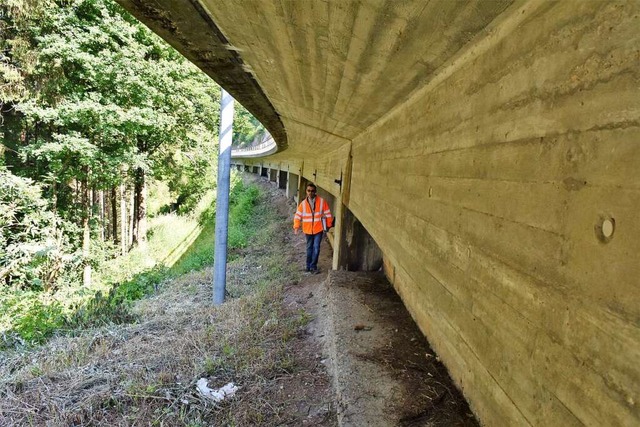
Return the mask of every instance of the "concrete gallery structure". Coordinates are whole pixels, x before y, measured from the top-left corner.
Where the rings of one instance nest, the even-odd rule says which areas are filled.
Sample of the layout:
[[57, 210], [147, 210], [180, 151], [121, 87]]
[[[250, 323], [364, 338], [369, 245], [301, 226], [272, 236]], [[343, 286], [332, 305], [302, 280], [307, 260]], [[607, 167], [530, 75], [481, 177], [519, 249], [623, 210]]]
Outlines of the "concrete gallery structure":
[[398, 0], [117, 0], [213, 78], [264, 123], [275, 139], [274, 147], [236, 154], [235, 164], [268, 177], [296, 195], [307, 180], [316, 182], [338, 215], [334, 236], [334, 268], [377, 269], [381, 266], [483, 423], [492, 426], [640, 425], [640, 1]]

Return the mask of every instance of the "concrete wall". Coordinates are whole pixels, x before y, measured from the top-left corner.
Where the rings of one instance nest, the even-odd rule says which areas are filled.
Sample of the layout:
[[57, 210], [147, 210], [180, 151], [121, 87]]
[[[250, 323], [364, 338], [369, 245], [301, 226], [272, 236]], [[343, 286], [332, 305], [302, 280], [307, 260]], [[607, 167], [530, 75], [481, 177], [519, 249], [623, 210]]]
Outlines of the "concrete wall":
[[[487, 30], [489, 35], [467, 45], [429, 83], [349, 143], [334, 151], [304, 158], [302, 176], [334, 195], [333, 213], [344, 204], [366, 228], [384, 253], [385, 270], [411, 313], [486, 426], [640, 425], [639, 395], [640, 385], [640, 180], [640, 31], [640, 3], [586, 2], [531, 2], [530, 7], [495, 20]], [[277, 157], [283, 167], [289, 167], [285, 152]]]
[[[335, 196], [332, 207], [337, 217], [347, 208], [369, 232], [384, 254], [384, 267], [400, 296], [485, 425], [498, 426], [640, 425], [640, 220], [640, 17], [640, 2], [532, 2], [491, 22], [483, 36], [467, 44], [439, 69], [436, 76], [355, 138], [328, 152], [316, 151], [301, 160], [287, 157], [286, 151], [273, 157], [283, 170], [292, 170]], [[335, 234], [344, 232], [337, 223]]]
[[[376, 239], [394, 269], [394, 286], [486, 425], [640, 425], [638, 394], [640, 390], [640, 220], [640, 140], [639, 119], [640, 77], [638, 15], [611, 2], [548, 2], [516, 22], [501, 22], [492, 38], [466, 50], [436, 84], [430, 84], [353, 142], [353, 166], [349, 207]], [[616, 224], [610, 239], [602, 239], [601, 225], [609, 217]], [[410, 141], [396, 149], [397, 141]]]
[[383, 263], [383, 256], [381, 251], [377, 244], [358, 220], [348, 209], [344, 208], [340, 217], [341, 227], [337, 244], [341, 246], [336, 262], [338, 269], [350, 271], [379, 271]]

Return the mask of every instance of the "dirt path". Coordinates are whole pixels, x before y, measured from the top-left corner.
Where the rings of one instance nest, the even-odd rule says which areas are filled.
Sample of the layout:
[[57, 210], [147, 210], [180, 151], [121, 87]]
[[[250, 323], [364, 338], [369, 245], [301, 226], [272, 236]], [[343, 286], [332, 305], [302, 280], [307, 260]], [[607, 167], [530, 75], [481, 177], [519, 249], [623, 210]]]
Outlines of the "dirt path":
[[[294, 265], [300, 253], [300, 240], [295, 240], [291, 230], [292, 207], [281, 192], [268, 183], [258, 183], [264, 190], [253, 217], [260, 227], [246, 248], [230, 253], [227, 282], [228, 298], [220, 307], [211, 305], [212, 275], [210, 269], [192, 272], [162, 283], [156, 294], [135, 303], [136, 322], [77, 331], [75, 336], [58, 336], [41, 347], [0, 354], [0, 426], [190, 426], [336, 426], [335, 399], [318, 336], [313, 334], [317, 299], [311, 295], [320, 276], [303, 277]], [[231, 382], [240, 388], [234, 396], [217, 403], [200, 394], [196, 385], [203, 378], [209, 388], [216, 389]]]
[[[443, 365], [413, 321], [397, 294], [381, 272], [360, 272], [330, 271], [332, 250], [326, 240], [322, 244], [319, 266], [321, 275], [302, 275], [299, 282], [285, 288], [285, 304], [289, 310], [305, 310], [313, 319], [307, 326], [304, 334], [296, 344], [296, 353], [311, 362], [318, 375], [314, 383], [322, 386], [299, 391], [313, 401], [332, 399], [337, 420], [340, 426], [461, 426], [472, 427], [478, 424], [461, 394], [456, 388]], [[290, 235], [288, 239], [294, 251], [291, 256], [301, 268], [304, 264], [304, 237]], [[318, 369], [318, 362], [328, 369], [333, 387], [330, 392], [326, 387], [326, 369]], [[322, 422], [336, 422], [335, 418], [323, 418]], [[289, 201], [290, 216], [295, 207]], [[322, 397], [313, 397], [313, 393], [321, 393]]]
[[[322, 321], [326, 311], [326, 303], [321, 291], [331, 265], [332, 248], [323, 240], [319, 262], [320, 275], [309, 275], [298, 272], [297, 279], [284, 288], [283, 305], [287, 314], [303, 313], [308, 321], [290, 344], [298, 369], [294, 375], [281, 379], [274, 385], [278, 398], [290, 414], [297, 414], [298, 424], [293, 423], [290, 425], [337, 426], [335, 394], [327, 367], [327, 355], [323, 344], [324, 328]], [[282, 250], [284, 262], [293, 263], [295, 271], [304, 268], [306, 245], [303, 234], [294, 235], [291, 226], [296, 203], [287, 199], [281, 191], [264, 179], [257, 182], [270, 195], [270, 199], [287, 222], [285, 228], [289, 230], [284, 237]]]

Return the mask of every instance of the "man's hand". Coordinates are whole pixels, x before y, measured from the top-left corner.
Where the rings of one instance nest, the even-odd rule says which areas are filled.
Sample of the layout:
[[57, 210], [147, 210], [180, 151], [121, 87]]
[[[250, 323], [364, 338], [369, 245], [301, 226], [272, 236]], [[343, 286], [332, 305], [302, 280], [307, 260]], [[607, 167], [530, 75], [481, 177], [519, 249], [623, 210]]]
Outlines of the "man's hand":
[[294, 228], [293, 230], [295, 235], [296, 233], [296, 236], [299, 232], [299, 229], [297, 228]]

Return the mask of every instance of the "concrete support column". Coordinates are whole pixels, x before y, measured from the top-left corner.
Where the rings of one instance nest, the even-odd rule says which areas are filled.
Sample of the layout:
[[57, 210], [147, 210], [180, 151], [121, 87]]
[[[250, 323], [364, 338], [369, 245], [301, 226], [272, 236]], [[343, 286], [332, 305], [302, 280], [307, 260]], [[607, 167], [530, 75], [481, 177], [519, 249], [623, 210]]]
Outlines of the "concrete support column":
[[234, 98], [222, 88], [221, 93], [219, 144], [216, 209], [215, 241], [214, 260], [213, 301], [216, 306], [224, 303], [226, 284], [227, 248], [230, 187], [230, 175], [231, 153], [234, 107]]
[[298, 175], [289, 172], [288, 175], [286, 185], [286, 197], [294, 200], [299, 203], [298, 195], [299, 177]]
[[343, 203], [339, 202], [333, 208], [334, 222], [334, 226], [333, 230], [334, 234], [333, 250], [332, 265], [332, 270], [338, 270], [345, 267], [340, 263], [341, 256], [343, 251], [348, 249], [345, 245], [340, 243], [345, 240], [341, 237], [343, 234], [344, 216], [344, 212], [347, 208]]
[[298, 201], [302, 201], [306, 196], [306, 188], [307, 184], [309, 181], [303, 176], [301, 176], [299, 181], [298, 192]]
[[344, 235], [345, 213], [348, 209], [349, 204], [352, 166], [352, 155], [350, 146], [346, 164], [342, 174], [341, 193], [334, 207], [334, 238], [333, 249], [332, 268], [336, 270], [347, 267], [341, 261], [344, 257], [344, 251], [349, 250], [348, 246], [344, 244], [345, 239]]

